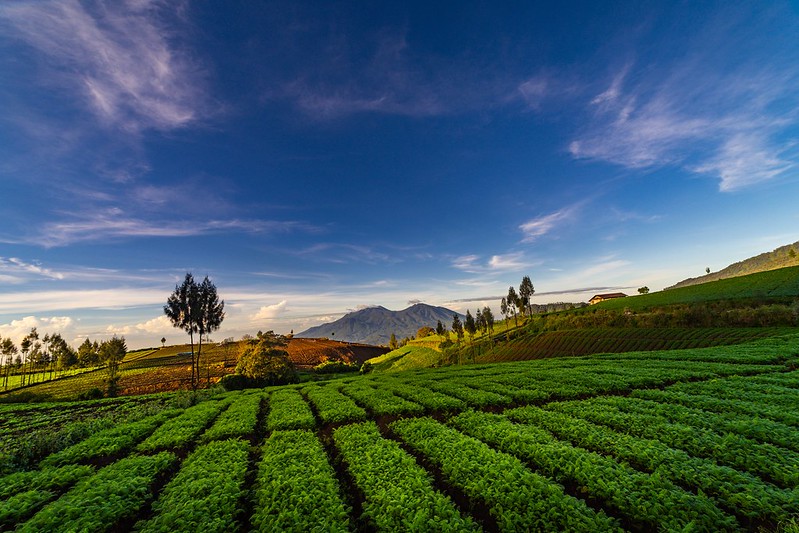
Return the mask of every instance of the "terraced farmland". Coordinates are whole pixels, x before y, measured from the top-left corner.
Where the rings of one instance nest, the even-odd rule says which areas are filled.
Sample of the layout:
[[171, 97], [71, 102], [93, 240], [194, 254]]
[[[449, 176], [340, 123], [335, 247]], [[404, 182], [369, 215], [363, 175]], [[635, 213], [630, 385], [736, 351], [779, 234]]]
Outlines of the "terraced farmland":
[[484, 345], [478, 349], [483, 351], [476, 358], [477, 362], [501, 362], [553, 357], [638, 351], [688, 349], [736, 344], [788, 332], [792, 328], [586, 328], [545, 332], [538, 335], [529, 335], [490, 347]]
[[[620, 531], [689, 530], [695, 531], [790, 530], [799, 520], [799, 333], [740, 345], [676, 351], [640, 352], [481, 365], [364, 376], [287, 387], [221, 393], [185, 409], [164, 403], [162, 409], [101, 428], [0, 479], [0, 530], [38, 531], [56, 527], [61, 531], [525, 531], [529, 530]], [[36, 409], [3, 406], [0, 431], [40, 416]], [[112, 403], [85, 402], [62, 408], [79, 410]]]

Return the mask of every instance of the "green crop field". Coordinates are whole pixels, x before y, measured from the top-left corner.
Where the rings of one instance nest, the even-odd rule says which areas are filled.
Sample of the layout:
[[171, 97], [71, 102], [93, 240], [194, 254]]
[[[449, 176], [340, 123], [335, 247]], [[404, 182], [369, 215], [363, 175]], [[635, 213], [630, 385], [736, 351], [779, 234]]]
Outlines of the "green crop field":
[[538, 335], [529, 335], [503, 343], [498, 343], [493, 346], [481, 345], [479, 353], [476, 358], [476, 362], [491, 362], [514, 361], [550, 357], [671, 349], [688, 349], [735, 344], [771, 336], [795, 332], [797, 328], [588, 328], [582, 329], [545, 332]]
[[690, 286], [666, 290], [648, 294], [610, 300], [591, 306], [597, 309], [622, 309], [643, 310], [654, 307], [678, 304], [685, 304], [726, 300], [752, 299], [773, 300], [795, 299], [799, 294], [799, 266], [794, 266]]
[[441, 361], [442, 354], [431, 346], [437, 346], [438, 342], [424, 341], [415, 341], [402, 347], [381, 356], [368, 360], [375, 371], [397, 371], [438, 366]]
[[[57, 404], [0, 406], [0, 432], [20, 437], [3, 440], [4, 477], [0, 477], [0, 529], [19, 531], [564, 531], [795, 531], [799, 525], [799, 334], [767, 338], [740, 345], [671, 351], [635, 352], [351, 376], [325, 382], [233, 392], [207, 391], [194, 405], [185, 394]], [[45, 449], [31, 435], [52, 434]]]

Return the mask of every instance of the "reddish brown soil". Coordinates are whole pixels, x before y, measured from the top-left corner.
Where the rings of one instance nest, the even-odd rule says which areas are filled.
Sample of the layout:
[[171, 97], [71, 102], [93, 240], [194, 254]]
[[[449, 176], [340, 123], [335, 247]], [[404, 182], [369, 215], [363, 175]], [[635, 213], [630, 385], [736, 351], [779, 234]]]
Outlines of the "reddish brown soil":
[[339, 360], [360, 365], [368, 359], [379, 356], [388, 352], [389, 348], [368, 345], [342, 342], [325, 339], [294, 338], [289, 341], [288, 350], [290, 358], [299, 368], [309, 368], [329, 360]]
[[[151, 368], [145, 372], [123, 375], [119, 384], [122, 395], [135, 395], [184, 389], [190, 389], [191, 367], [189, 357], [182, 354], [189, 350], [190, 346], [175, 346], [162, 349], [129, 364], [128, 368]], [[307, 370], [326, 361], [334, 361], [338, 360], [359, 365], [368, 359], [387, 353], [389, 348], [321, 339], [292, 338], [289, 342], [287, 349], [290, 358], [297, 368]], [[227, 352], [218, 345], [203, 346], [200, 368], [200, 388], [217, 382], [225, 375], [234, 372], [241, 345], [234, 345]]]

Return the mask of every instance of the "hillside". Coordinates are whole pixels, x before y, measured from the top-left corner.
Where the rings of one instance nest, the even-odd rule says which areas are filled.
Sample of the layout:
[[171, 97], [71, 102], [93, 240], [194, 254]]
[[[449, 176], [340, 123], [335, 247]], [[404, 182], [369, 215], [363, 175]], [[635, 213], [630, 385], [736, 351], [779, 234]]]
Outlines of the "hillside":
[[[124, 396], [181, 390], [190, 388], [191, 369], [188, 345], [176, 345], [130, 353], [120, 366], [121, 377], [119, 383], [120, 394]], [[321, 339], [295, 339], [290, 339], [287, 349], [291, 361], [301, 370], [307, 370], [325, 361], [336, 360], [361, 365], [365, 360], [385, 354], [389, 350], [383, 347]], [[94, 388], [104, 390], [107, 376], [105, 366], [94, 369], [89, 369], [57, 379], [0, 392], [0, 400], [9, 400], [18, 395], [57, 400], [74, 399]], [[219, 344], [204, 345], [200, 365], [200, 387], [219, 381], [223, 375], [234, 373], [238, 356], [241, 350], [240, 343], [234, 343], [226, 347]]]
[[368, 359], [387, 353], [388, 348], [372, 345], [313, 338], [292, 338], [289, 342], [287, 350], [291, 361], [299, 368], [310, 368], [326, 361], [341, 361], [360, 365]]
[[449, 309], [419, 303], [400, 311], [392, 311], [380, 306], [367, 308], [347, 314], [336, 321], [311, 328], [296, 335], [295, 337], [314, 338], [319, 338], [323, 337], [350, 342], [377, 345], [387, 345], [392, 333], [399, 339], [415, 335], [419, 328], [426, 326], [435, 327], [439, 321], [448, 326], [452, 324], [453, 315], [463, 316]]
[[480, 333], [471, 341], [467, 338], [460, 345], [449, 348], [442, 353], [438, 346], [443, 338], [436, 336], [412, 341], [407, 345], [370, 361], [375, 371], [386, 372], [442, 366], [459, 362], [487, 363], [603, 353], [654, 350], [669, 348], [687, 349], [740, 343], [796, 330], [797, 320], [795, 302], [799, 294], [799, 266], [768, 271], [665, 291], [611, 300], [587, 307], [553, 313], [539, 314], [524, 319], [517, 329], [513, 320], [496, 322], [493, 336]]
[[793, 266], [696, 284], [645, 294], [610, 300], [591, 306], [586, 310], [611, 309], [625, 309], [640, 310], [660, 306], [718, 301], [749, 300], [757, 299], [772, 301], [784, 301], [799, 298], [799, 266]]
[[666, 290], [700, 284], [718, 280], [778, 269], [786, 267], [799, 265], [799, 241], [780, 247], [770, 252], [766, 252], [750, 258], [734, 263], [719, 271], [710, 273], [706, 275], [681, 281], [674, 285], [666, 288]]

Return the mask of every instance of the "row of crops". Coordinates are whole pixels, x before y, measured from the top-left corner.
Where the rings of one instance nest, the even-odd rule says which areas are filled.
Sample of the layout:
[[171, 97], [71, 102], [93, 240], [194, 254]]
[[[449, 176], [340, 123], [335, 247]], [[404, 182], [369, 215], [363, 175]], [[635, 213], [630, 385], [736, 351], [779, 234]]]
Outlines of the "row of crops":
[[487, 350], [482, 346], [483, 352], [476, 357], [479, 362], [498, 362], [553, 357], [583, 355], [601, 353], [690, 349], [737, 344], [787, 332], [784, 328], [678, 328], [587, 328], [545, 332], [538, 335], [530, 335], [491, 347]]
[[[186, 408], [168, 404], [143, 416], [108, 426], [44, 457], [26, 469], [0, 478], [0, 529], [26, 531], [357, 531], [518, 531], [523, 530], [630, 531], [674, 530], [731, 531], [796, 526], [799, 510], [799, 372], [796, 368], [798, 335], [732, 347], [673, 352], [543, 360], [501, 365], [480, 365], [377, 376], [356, 376], [327, 382], [220, 394]], [[35, 409], [15, 412], [3, 407], [5, 420], [37, 416]]]

